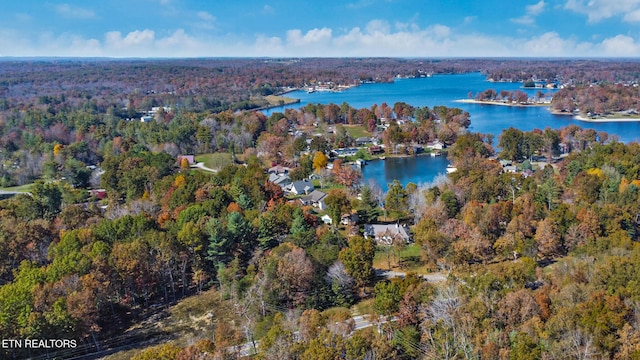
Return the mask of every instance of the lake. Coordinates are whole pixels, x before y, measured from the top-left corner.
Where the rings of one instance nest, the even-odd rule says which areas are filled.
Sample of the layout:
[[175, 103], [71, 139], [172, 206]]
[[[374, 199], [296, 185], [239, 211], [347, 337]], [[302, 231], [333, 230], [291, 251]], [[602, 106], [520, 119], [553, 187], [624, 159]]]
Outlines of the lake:
[[[488, 82], [480, 72], [457, 75], [436, 75], [427, 78], [399, 79], [392, 83], [382, 83], [366, 84], [340, 92], [314, 92], [298, 91], [290, 92], [287, 96], [300, 99], [300, 103], [270, 109], [265, 111], [268, 117], [272, 112], [283, 112], [287, 108], [300, 108], [309, 103], [334, 103], [339, 105], [345, 102], [355, 108], [369, 108], [374, 104], [386, 103], [391, 107], [395, 102], [402, 101], [415, 106], [425, 106], [432, 107], [438, 105], [460, 108], [470, 113], [471, 124], [470, 131], [491, 134], [495, 136], [494, 146], [501, 132], [508, 127], [514, 127], [524, 131], [549, 127], [560, 128], [572, 124], [617, 135], [622, 142], [640, 141], [640, 122], [619, 122], [593, 123], [576, 120], [569, 116], [553, 115], [546, 107], [514, 107], [485, 105], [455, 102], [467, 98], [469, 93], [475, 94], [490, 88], [497, 91], [506, 90], [512, 91], [519, 89], [533, 96], [540, 90], [546, 94], [552, 92], [545, 89], [523, 89], [520, 83]], [[445, 164], [429, 163], [418, 156], [415, 161], [430, 166], [440, 167], [440, 172], [444, 172], [446, 167], [446, 159], [442, 160]], [[384, 166], [395, 169], [393, 173], [399, 178], [404, 178], [404, 168], [393, 167], [387, 159]], [[419, 174], [417, 179], [406, 179], [413, 182], [429, 182], [433, 179], [421, 178], [424, 174]], [[366, 169], [362, 172], [366, 181], [375, 171]], [[386, 183], [381, 183], [382, 188], [386, 191]]]

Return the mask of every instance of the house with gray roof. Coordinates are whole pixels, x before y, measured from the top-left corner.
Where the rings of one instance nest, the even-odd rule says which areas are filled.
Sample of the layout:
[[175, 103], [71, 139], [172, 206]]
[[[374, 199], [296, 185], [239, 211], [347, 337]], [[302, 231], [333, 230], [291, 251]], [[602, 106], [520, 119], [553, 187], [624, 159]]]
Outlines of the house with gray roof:
[[311, 181], [307, 180], [300, 180], [294, 182], [287, 188], [284, 190], [288, 190], [289, 193], [296, 195], [300, 195], [307, 194], [311, 193], [314, 189], [314, 186]]
[[306, 206], [313, 206], [318, 208], [321, 210], [326, 210], [326, 203], [325, 205], [324, 200], [328, 194], [318, 190], [314, 190], [309, 194], [299, 199], [301, 203]]
[[405, 243], [411, 242], [411, 236], [408, 228], [406, 225], [394, 224], [365, 224], [364, 229], [364, 237], [368, 239], [373, 238], [378, 245], [391, 245], [397, 241], [402, 241]]
[[287, 174], [279, 174], [271, 173], [270, 172], [268, 181], [273, 183], [279, 186], [284, 190], [287, 186], [291, 185], [291, 180]]

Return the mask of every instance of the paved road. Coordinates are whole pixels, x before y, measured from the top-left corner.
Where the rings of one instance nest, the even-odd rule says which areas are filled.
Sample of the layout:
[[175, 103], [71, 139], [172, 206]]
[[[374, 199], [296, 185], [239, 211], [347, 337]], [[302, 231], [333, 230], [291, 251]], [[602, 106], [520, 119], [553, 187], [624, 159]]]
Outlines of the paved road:
[[192, 166], [203, 170], [215, 173], [219, 171], [218, 170], [206, 167], [203, 162], [199, 162]]
[[[405, 277], [408, 273], [398, 271], [394, 271], [379, 269], [375, 269], [376, 276], [384, 277], [388, 279], [393, 278], [401, 277]], [[421, 277], [430, 282], [436, 283], [441, 282], [445, 282], [447, 279], [447, 275], [443, 273], [438, 272], [436, 273], [432, 273], [421, 275], [419, 274], [417, 275]]]
[[29, 194], [28, 192], [18, 191], [10, 191], [0, 190], [0, 196], [5, 195], [10, 195], [25, 194]]

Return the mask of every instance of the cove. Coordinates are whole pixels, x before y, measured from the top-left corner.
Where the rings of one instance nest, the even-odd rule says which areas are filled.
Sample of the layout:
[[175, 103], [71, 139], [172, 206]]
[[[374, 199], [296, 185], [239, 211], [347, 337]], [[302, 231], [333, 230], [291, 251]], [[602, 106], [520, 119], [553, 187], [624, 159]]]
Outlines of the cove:
[[428, 156], [404, 157], [387, 157], [386, 160], [375, 160], [367, 162], [361, 169], [362, 171], [364, 184], [367, 185], [371, 180], [378, 184], [384, 192], [388, 191], [388, 185], [395, 180], [399, 180], [404, 187], [411, 182], [417, 185], [432, 182], [435, 177], [440, 174], [446, 174], [446, 169], [448, 162], [445, 155], [433, 157]]

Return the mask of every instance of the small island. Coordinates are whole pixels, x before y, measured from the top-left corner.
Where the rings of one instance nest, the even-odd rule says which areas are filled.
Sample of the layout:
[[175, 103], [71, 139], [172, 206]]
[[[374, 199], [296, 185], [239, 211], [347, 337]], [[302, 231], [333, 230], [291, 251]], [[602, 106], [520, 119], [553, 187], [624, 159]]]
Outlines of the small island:
[[535, 97], [529, 97], [529, 95], [523, 91], [519, 90], [512, 91], [502, 90], [499, 92], [493, 89], [487, 89], [473, 96], [473, 92], [469, 92], [467, 99], [456, 100], [457, 102], [478, 104], [485, 105], [510, 106], [515, 107], [544, 106], [551, 106], [552, 98], [551, 94], [545, 94], [541, 91], [536, 92]]

